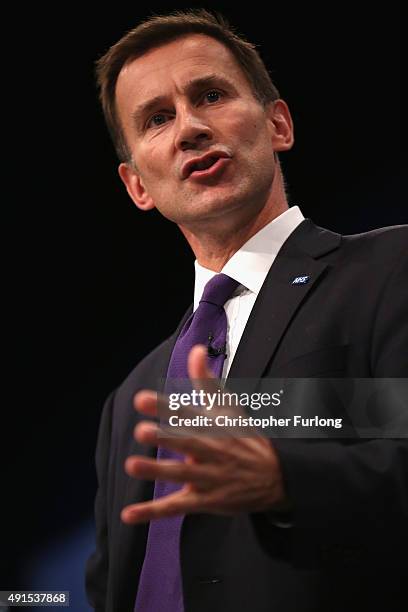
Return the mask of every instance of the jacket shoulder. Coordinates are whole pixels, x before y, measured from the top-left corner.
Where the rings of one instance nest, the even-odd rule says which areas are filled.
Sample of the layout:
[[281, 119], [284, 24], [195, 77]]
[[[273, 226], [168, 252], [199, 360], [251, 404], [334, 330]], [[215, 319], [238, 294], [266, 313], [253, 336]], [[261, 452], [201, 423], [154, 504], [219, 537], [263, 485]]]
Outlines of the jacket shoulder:
[[408, 225], [394, 225], [396, 226], [383, 227], [362, 233], [342, 236], [343, 241], [352, 245], [370, 248], [382, 249], [385, 251], [391, 249], [398, 252], [401, 249], [407, 250], [408, 240]]
[[399, 264], [401, 260], [408, 260], [408, 225], [399, 225], [395, 226], [385, 227], [358, 234], [346, 235], [342, 237], [343, 254], [348, 256], [351, 260], [356, 262], [365, 263], [368, 269], [375, 271], [378, 275], [382, 271], [387, 274]]

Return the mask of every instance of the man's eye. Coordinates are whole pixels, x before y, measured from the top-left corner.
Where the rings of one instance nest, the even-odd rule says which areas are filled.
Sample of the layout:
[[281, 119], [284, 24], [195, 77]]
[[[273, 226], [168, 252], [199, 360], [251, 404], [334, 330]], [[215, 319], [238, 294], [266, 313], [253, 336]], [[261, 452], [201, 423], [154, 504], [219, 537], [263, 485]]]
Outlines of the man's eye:
[[157, 113], [150, 118], [148, 122], [148, 127], [155, 127], [160, 126], [166, 122], [167, 118], [167, 116], [163, 113]]
[[220, 97], [221, 99], [221, 94], [219, 91], [215, 90], [211, 90], [205, 94], [205, 98], [207, 102], [211, 102], [210, 103], [219, 101]]

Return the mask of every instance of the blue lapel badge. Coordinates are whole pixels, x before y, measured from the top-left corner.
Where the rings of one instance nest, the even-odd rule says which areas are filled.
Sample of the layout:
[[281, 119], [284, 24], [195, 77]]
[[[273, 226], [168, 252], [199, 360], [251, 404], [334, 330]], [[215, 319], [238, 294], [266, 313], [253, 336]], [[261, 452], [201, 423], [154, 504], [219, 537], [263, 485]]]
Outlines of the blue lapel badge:
[[305, 284], [309, 281], [310, 277], [309, 275], [304, 275], [306, 276], [298, 276], [293, 279], [292, 284], [293, 285]]

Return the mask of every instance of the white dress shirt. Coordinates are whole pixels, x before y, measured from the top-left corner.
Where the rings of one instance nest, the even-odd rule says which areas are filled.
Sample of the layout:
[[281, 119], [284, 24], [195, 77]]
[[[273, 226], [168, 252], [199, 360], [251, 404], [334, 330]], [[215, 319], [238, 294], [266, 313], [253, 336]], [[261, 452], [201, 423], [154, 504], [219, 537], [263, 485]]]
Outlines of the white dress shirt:
[[[293, 206], [261, 229], [252, 237], [230, 258], [221, 271], [240, 283], [233, 295], [226, 303], [224, 307], [227, 315], [227, 340], [226, 348], [227, 356], [224, 364], [222, 376], [226, 379], [247, 322], [258, 295], [269, 271], [279, 251], [289, 236], [304, 219], [298, 206]], [[196, 259], [195, 266], [194, 312], [197, 308], [206, 284], [216, 273], [200, 265]]]

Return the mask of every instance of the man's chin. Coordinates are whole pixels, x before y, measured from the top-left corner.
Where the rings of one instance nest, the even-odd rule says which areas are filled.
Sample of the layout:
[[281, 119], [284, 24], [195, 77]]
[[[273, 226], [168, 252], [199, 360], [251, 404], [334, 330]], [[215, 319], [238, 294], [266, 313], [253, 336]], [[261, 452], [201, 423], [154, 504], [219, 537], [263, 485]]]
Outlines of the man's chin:
[[197, 220], [211, 218], [216, 218], [228, 214], [232, 211], [239, 209], [240, 207], [247, 206], [247, 202], [242, 190], [232, 189], [229, 185], [228, 189], [220, 187], [212, 189], [209, 189], [193, 198], [186, 204], [184, 212], [186, 219]]
[[229, 216], [242, 207], [242, 203], [234, 198], [229, 198], [227, 199], [219, 199], [197, 203], [185, 213], [183, 220], [184, 224], [189, 223], [202, 223], [213, 220], [221, 220], [221, 219]]

